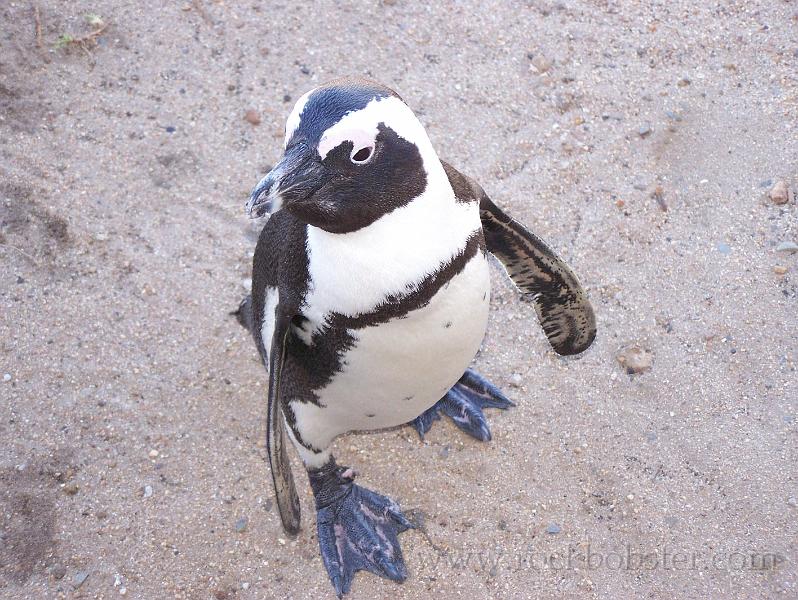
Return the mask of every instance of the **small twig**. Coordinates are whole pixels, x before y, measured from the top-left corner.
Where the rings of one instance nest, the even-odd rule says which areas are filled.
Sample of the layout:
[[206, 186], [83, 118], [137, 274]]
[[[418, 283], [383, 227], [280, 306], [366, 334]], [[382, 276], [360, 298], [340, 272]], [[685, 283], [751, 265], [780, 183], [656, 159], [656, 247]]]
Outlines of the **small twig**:
[[81, 48], [91, 60], [91, 54], [89, 50], [98, 44], [97, 39], [107, 28], [108, 24], [103, 21], [98, 17], [91, 15], [88, 17], [95, 20], [88, 21], [96, 28], [90, 32], [83, 36], [77, 37], [67, 34], [62, 35], [59, 39], [57, 45], [61, 47], [77, 46]]
[[42, 30], [40, 10], [38, 4], [33, 4], [33, 9], [35, 26], [36, 42], [37, 48], [42, 49], [43, 45], [42, 38]]
[[79, 47], [83, 50], [89, 59], [92, 67], [92, 69], [94, 65], [94, 61], [92, 56], [88, 48], [87, 48], [85, 43], [79, 43]]
[[108, 25], [104, 23], [96, 29], [89, 33], [84, 36], [74, 39], [72, 43], [80, 44], [85, 48], [89, 43], [92, 46], [97, 45], [97, 38], [107, 29]]
[[34, 265], [39, 266], [35, 258], [26, 252], [19, 248], [10, 244], [0, 243], [0, 247], [3, 247], [15, 250], [25, 257], [29, 259]]
[[657, 186], [651, 195], [652, 197], [657, 203], [661, 211], [666, 212], [668, 211], [668, 207], [665, 200], [663, 188], [661, 186]]

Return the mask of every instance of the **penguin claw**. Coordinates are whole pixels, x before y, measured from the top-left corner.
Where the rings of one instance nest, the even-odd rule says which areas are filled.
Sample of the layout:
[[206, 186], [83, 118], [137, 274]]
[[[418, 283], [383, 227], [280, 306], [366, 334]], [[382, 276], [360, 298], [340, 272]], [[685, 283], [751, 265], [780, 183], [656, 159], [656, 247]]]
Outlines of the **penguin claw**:
[[355, 573], [361, 569], [398, 582], [403, 582], [407, 576], [407, 572], [398, 538], [399, 533], [414, 527], [402, 514], [396, 504], [386, 497], [351, 483], [344, 483], [350, 488], [326, 506], [317, 510], [317, 525], [321, 556], [331, 582], [339, 599], [349, 592]]
[[441, 418], [440, 413], [448, 415], [458, 427], [473, 437], [481, 441], [489, 441], [491, 437], [490, 430], [482, 409], [487, 408], [506, 409], [515, 405], [495, 386], [469, 368], [454, 387], [432, 407], [420, 415], [411, 422], [422, 440], [431, 427], [433, 422]]

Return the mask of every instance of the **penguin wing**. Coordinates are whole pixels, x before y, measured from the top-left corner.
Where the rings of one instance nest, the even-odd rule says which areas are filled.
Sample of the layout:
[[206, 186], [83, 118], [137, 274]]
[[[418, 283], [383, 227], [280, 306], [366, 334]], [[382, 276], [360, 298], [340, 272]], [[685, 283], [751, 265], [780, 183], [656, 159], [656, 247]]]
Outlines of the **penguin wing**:
[[[280, 400], [280, 379], [284, 358], [285, 337], [289, 327], [285, 324], [279, 324], [275, 318], [275, 325], [272, 335], [272, 341], [269, 353], [261, 352], [264, 361], [269, 361], [269, 370], [270, 376], [267, 415], [267, 451], [271, 469], [273, 482], [281, 518], [285, 531], [293, 535], [298, 531], [300, 522], [300, 506], [285, 446], [285, 429]], [[253, 325], [252, 296], [248, 295], [240, 304], [238, 310], [230, 314], [236, 316], [241, 324], [251, 332], [257, 331]], [[255, 332], [256, 341], [259, 336]], [[290, 318], [284, 320], [290, 323]]]
[[286, 448], [285, 426], [280, 395], [282, 370], [284, 365], [286, 340], [291, 317], [281, 310], [279, 304], [276, 308], [276, 316], [269, 357], [269, 380], [267, 430], [267, 448], [276, 498], [284, 530], [291, 535], [298, 533], [300, 522], [300, 505]]
[[279, 262], [285, 262], [284, 250], [297, 244], [291, 236], [301, 229], [279, 210], [264, 226], [259, 237], [254, 256], [251, 300], [246, 308], [249, 312], [242, 315], [254, 337], [264, 365], [268, 368], [269, 376], [267, 419], [267, 450], [277, 503], [284, 530], [292, 535], [298, 532], [300, 521], [300, 507], [286, 447], [286, 436], [281, 397], [282, 373], [285, 357], [286, 341], [291, 318], [295, 314], [296, 294], [287, 293], [294, 289], [290, 282], [281, 283]]
[[462, 174], [446, 163], [442, 163], [457, 198], [461, 202], [479, 201], [480, 216], [487, 249], [502, 263], [513, 282], [520, 290], [533, 299], [536, 312], [542, 327], [553, 349], [561, 355], [577, 354], [587, 349], [594, 340], [596, 332], [595, 316], [585, 291], [568, 265], [561, 259], [539, 238], [496, 206], [476, 182]]

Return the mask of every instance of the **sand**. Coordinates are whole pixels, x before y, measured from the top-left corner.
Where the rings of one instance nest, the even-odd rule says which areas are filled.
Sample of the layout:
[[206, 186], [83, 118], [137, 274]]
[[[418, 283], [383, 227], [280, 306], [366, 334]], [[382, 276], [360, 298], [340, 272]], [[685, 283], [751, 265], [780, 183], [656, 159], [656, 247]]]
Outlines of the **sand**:
[[[301, 93], [333, 77], [349, 74], [373, 77], [397, 89], [423, 121], [440, 156], [480, 181], [492, 199], [548, 241], [574, 268], [589, 292], [598, 317], [598, 340], [583, 356], [565, 361], [551, 351], [533, 313], [494, 264], [491, 320], [475, 367], [507, 391], [518, 407], [489, 413], [493, 441], [479, 444], [447, 422], [436, 423], [424, 442], [409, 428], [339, 439], [337, 457], [360, 472], [360, 483], [397, 500], [424, 527], [401, 536], [410, 576], [403, 586], [360, 573], [350, 598], [798, 598], [797, 281], [798, 210], [794, 197], [779, 205], [768, 194], [779, 181], [798, 191], [798, 4], [781, 0], [713, 3], [623, 1], [284, 3], [218, 1], [152, 2], [8, 0], [0, 6], [0, 516], [0, 598], [325, 598], [334, 596], [318, 555], [311, 492], [298, 469], [304, 528], [294, 541], [281, 532], [264, 451], [266, 378], [252, 341], [228, 314], [245, 294], [255, 233], [242, 208], [249, 191], [279, 156], [284, 119]], [[630, 345], [640, 363], [617, 361]]]

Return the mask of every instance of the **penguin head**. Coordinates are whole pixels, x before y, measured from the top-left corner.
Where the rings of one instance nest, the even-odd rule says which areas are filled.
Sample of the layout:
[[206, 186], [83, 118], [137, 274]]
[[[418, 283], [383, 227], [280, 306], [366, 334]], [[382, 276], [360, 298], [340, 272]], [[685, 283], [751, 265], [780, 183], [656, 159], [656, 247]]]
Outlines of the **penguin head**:
[[307, 93], [298, 100], [286, 123], [284, 156], [254, 189], [245, 207], [252, 218], [284, 210], [289, 211], [302, 221], [332, 233], [348, 233], [369, 225], [384, 215], [412, 201], [426, 190], [430, 178], [445, 177], [439, 160], [423, 127], [410, 109], [393, 90], [372, 81], [348, 78], [333, 81]]

